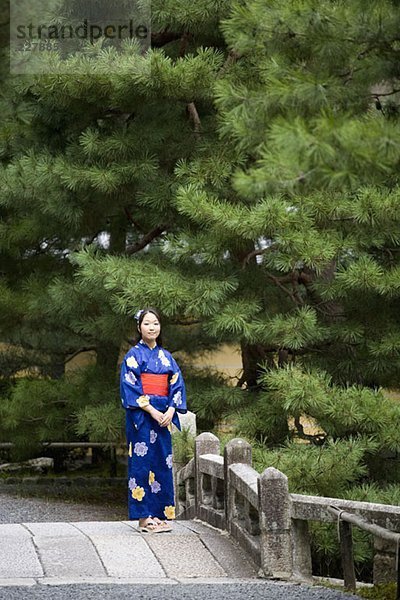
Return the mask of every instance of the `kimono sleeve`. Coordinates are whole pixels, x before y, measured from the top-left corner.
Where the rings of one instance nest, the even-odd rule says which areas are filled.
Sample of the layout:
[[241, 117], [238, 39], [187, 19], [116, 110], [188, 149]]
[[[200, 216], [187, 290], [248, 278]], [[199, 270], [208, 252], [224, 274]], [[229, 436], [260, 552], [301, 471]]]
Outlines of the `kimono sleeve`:
[[172, 373], [169, 379], [169, 384], [168, 405], [174, 407], [176, 411], [183, 414], [187, 412], [186, 397], [186, 392], [184, 380], [182, 374], [178, 365], [173, 357], [171, 355], [171, 363]]
[[135, 356], [132, 354], [125, 357], [121, 365], [120, 378], [120, 387], [121, 401], [124, 408], [131, 409], [137, 409], [145, 407], [150, 404], [150, 398], [148, 395], [144, 395], [141, 380], [141, 374], [139, 364]]

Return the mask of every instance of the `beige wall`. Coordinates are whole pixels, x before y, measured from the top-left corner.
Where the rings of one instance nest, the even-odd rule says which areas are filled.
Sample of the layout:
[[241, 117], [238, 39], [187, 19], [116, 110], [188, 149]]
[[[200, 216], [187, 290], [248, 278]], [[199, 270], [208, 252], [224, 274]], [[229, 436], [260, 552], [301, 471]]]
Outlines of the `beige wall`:
[[226, 344], [221, 344], [220, 349], [205, 353], [202, 357], [197, 358], [193, 363], [194, 367], [202, 368], [207, 367], [219, 372], [226, 376], [231, 384], [235, 386], [242, 373], [242, 364], [240, 351], [240, 347]]

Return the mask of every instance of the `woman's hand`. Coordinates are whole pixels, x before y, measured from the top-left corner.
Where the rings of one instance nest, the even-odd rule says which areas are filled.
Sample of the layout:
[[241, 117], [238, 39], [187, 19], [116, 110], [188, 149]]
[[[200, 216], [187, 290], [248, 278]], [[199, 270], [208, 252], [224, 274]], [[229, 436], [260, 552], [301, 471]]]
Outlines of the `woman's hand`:
[[157, 423], [161, 425], [164, 415], [161, 411], [158, 410], [153, 407], [151, 407], [151, 412], [149, 411], [151, 416]]
[[168, 427], [171, 423], [175, 412], [175, 408], [173, 407], [169, 407], [166, 412], [162, 414], [162, 418], [159, 422], [160, 426], [163, 427]]

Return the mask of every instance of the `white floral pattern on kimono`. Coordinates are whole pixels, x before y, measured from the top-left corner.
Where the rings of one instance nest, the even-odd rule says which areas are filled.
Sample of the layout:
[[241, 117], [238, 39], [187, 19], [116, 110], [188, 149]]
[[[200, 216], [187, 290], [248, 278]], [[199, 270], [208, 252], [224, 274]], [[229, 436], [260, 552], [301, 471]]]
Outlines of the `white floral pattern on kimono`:
[[134, 452], [137, 456], [141, 456], [142, 457], [146, 455], [148, 451], [148, 447], [145, 442], [136, 442], [134, 448]]
[[126, 365], [130, 368], [138, 368], [138, 363], [135, 357], [133, 356], [131, 356], [126, 359]]
[[180, 406], [182, 403], [182, 396], [181, 391], [179, 391], [175, 393], [173, 397], [173, 401], [176, 406]]
[[127, 371], [129, 372], [125, 373], [125, 380], [133, 385], [136, 383], [137, 379], [133, 372], [131, 371]]
[[163, 365], [167, 367], [171, 366], [171, 364], [169, 360], [162, 349], [160, 349], [158, 353], [158, 357]]
[[132, 477], [129, 480], [128, 486], [131, 491], [137, 487], [136, 479]]

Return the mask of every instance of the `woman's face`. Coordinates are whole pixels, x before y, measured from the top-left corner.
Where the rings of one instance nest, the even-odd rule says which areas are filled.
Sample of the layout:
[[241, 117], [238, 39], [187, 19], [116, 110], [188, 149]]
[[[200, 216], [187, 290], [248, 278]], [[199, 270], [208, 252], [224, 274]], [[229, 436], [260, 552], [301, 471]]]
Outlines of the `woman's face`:
[[140, 326], [140, 332], [142, 336], [143, 341], [150, 345], [154, 345], [158, 336], [159, 336], [161, 327], [158, 318], [153, 313], [149, 312], [144, 317]]

